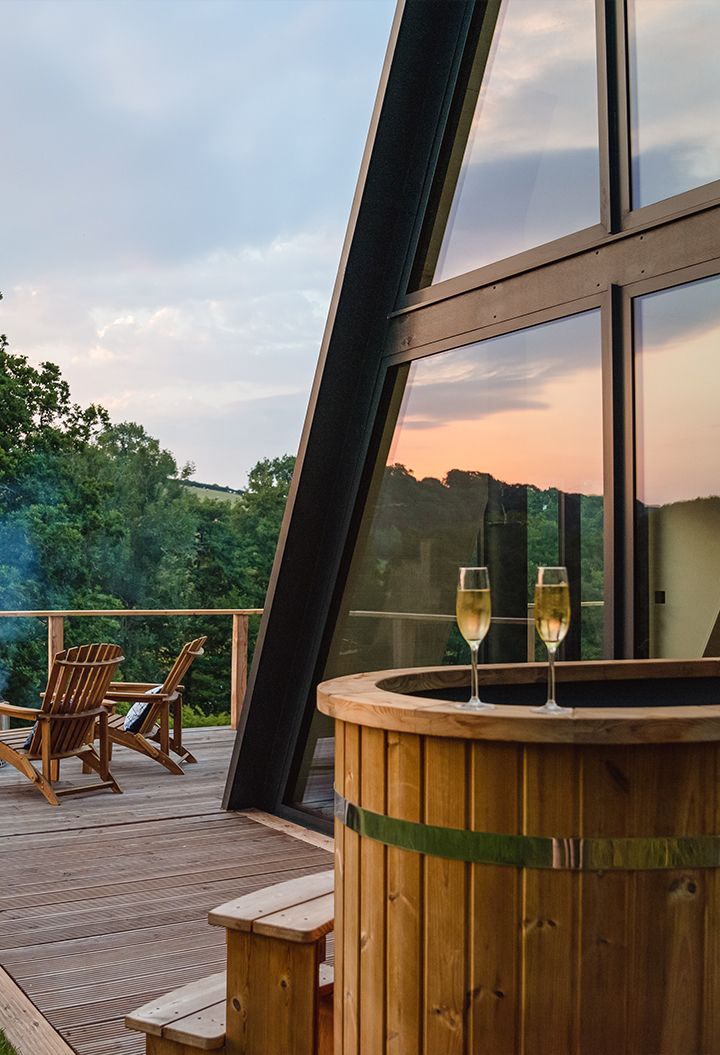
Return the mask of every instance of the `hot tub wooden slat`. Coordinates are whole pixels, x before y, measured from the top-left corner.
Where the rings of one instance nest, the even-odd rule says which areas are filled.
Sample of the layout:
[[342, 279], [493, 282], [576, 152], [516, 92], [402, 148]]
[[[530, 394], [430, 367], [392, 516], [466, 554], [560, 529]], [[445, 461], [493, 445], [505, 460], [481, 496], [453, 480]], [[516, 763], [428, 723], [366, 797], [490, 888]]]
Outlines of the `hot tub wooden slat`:
[[[482, 1052], [488, 1036], [493, 1036], [498, 1051], [520, 1052], [518, 1008], [521, 934], [517, 923], [522, 903], [522, 875], [515, 869], [471, 864], [471, 896], [470, 913], [476, 924], [471, 952], [470, 1012], [468, 1018], [469, 1050]], [[519, 796], [522, 767], [522, 750], [517, 744], [492, 744], [473, 742], [470, 746], [470, 811], [469, 826], [476, 831], [491, 831], [494, 825], [501, 825], [503, 830], [513, 834], [520, 830], [522, 803]]]
[[[631, 884], [626, 873], [607, 872], [601, 877], [596, 877], [591, 886], [581, 884], [579, 895], [582, 901], [581, 916], [579, 991], [580, 1003], [580, 1050], [601, 1053], [624, 1052], [627, 1026], [627, 1007], [630, 996], [628, 951], [631, 938]], [[597, 835], [618, 836], [627, 833], [630, 798], [630, 749], [624, 746], [612, 746], [582, 753], [582, 832], [597, 831]], [[597, 999], [597, 994], [604, 991], [620, 994], [611, 1016], [603, 1002]]]
[[[631, 983], [644, 1014], [629, 1015], [629, 1043], [639, 1043], [641, 1038], [660, 1052], [702, 1051], [703, 980], [705, 953], [704, 919], [707, 893], [706, 870], [684, 869], [657, 873], [636, 873], [630, 877], [633, 893]], [[713, 780], [717, 747], [712, 745], [650, 747], [634, 758], [631, 776], [635, 789], [630, 816], [630, 834], [650, 831], [661, 835], [680, 830], [712, 833], [716, 789]], [[711, 942], [717, 942], [717, 935], [709, 935]]]
[[[387, 1055], [404, 1055], [420, 1051], [420, 1030], [423, 989], [421, 970], [407, 970], [407, 963], [421, 964], [422, 960], [423, 930], [421, 895], [422, 860], [419, 855], [393, 847], [387, 847], [387, 930], [388, 952], [387, 1003]], [[388, 732], [387, 737], [388, 752], [387, 773], [387, 806], [389, 814], [417, 821], [422, 820], [421, 739], [417, 735]]]
[[[424, 860], [425, 953], [424, 966], [425, 1051], [459, 1055], [463, 1054], [464, 1016], [464, 998], [467, 991], [467, 951], [468, 933], [466, 913], [466, 864], [427, 855]], [[467, 763], [465, 742], [426, 737], [424, 747], [424, 818], [426, 823], [461, 828], [467, 824], [465, 775]]]
[[[344, 1014], [345, 992], [344, 949], [345, 935], [344, 931], [345, 909], [344, 887], [345, 883], [345, 841], [347, 833], [344, 826], [336, 819], [334, 826], [335, 883], [336, 889], [335, 908], [334, 1004], [333, 1028], [334, 1034], [334, 1051], [341, 1051], [344, 1040]], [[335, 788], [344, 791], [345, 787], [345, 724], [338, 722], [335, 729], [335, 755], [334, 774]]]
[[[705, 967], [702, 996], [703, 1002], [703, 1018], [702, 1051], [712, 1052], [717, 1049], [720, 1035], [720, 986], [717, 981], [720, 976], [720, 942], [716, 937], [720, 932], [720, 877], [716, 871], [706, 873], [707, 896], [705, 920]], [[714, 822], [715, 830], [720, 830], [720, 810], [718, 809], [720, 798], [716, 796], [714, 804], [715, 817]], [[720, 772], [716, 769], [714, 784], [716, 787]]]
[[[359, 970], [360, 930], [360, 836], [346, 829], [344, 837], [344, 885], [343, 889], [344, 915], [344, 964], [343, 1033], [344, 1039], [342, 1051], [346, 1055], [360, 1055], [359, 1041]], [[357, 802], [360, 797], [360, 727], [348, 723], [345, 727], [345, 754], [344, 794]]]
[[[361, 840], [360, 893], [360, 1050], [363, 1055], [383, 1055], [385, 1026], [385, 939], [385, 863], [386, 849], [383, 844], [369, 840]], [[386, 758], [385, 731], [362, 727], [360, 746], [361, 768], [361, 805], [376, 812], [385, 813]]]

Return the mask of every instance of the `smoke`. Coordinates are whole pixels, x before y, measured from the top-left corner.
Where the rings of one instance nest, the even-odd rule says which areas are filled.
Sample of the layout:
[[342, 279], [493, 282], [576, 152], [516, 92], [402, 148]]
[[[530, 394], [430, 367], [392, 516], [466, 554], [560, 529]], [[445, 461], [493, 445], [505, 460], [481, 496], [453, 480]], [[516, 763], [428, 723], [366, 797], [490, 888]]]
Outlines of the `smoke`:
[[[40, 576], [40, 568], [36, 548], [31, 539], [29, 528], [22, 515], [15, 513], [0, 517], [0, 612], [22, 610], [32, 607]], [[34, 619], [5, 617], [0, 615], [0, 698], [4, 697], [11, 675], [19, 644], [30, 641], [43, 633], [41, 621]]]

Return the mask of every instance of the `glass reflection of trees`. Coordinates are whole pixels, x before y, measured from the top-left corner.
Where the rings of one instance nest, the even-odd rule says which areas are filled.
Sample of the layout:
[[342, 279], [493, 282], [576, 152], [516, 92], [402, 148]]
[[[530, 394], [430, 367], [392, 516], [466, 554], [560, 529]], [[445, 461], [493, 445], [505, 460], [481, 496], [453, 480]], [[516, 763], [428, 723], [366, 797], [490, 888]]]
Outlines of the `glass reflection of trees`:
[[[474, 562], [490, 565], [494, 616], [526, 619], [538, 564], [557, 564], [563, 555], [581, 576], [575, 594], [586, 601], [603, 602], [603, 500], [601, 495], [579, 495], [504, 483], [485, 473], [451, 470], [443, 480], [432, 477], [418, 480], [404, 465], [387, 465], [364, 555], [352, 585], [352, 612], [348, 612], [333, 654], [332, 674], [402, 665], [467, 662], [467, 650], [452, 620], [403, 620], [389, 617], [391, 613], [415, 613], [436, 616], [453, 612], [456, 567]], [[528, 655], [528, 629], [520, 623], [495, 623], [484, 647], [485, 659], [498, 661], [525, 660]], [[599, 606], [583, 609], [571, 650], [580, 658], [598, 658], [603, 655], [602, 610]], [[562, 520], [570, 506], [579, 514], [563, 537]], [[387, 618], [362, 614], [382, 612]]]

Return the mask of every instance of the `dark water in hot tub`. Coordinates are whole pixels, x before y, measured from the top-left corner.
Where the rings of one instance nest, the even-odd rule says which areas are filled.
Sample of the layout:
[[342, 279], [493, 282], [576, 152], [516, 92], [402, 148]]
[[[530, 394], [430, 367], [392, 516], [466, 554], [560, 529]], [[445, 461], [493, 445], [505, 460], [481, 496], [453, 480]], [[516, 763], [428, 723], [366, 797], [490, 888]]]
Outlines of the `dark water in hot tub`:
[[[720, 679], [712, 677], [698, 678], [656, 678], [562, 683], [560, 672], [556, 688], [556, 700], [562, 706], [577, 708], [610, 707], [647, 707], [720, 705]], [[543, 704], [547, 697], [546, 683], [517, 685], [481, 685], [480, 696], [482, 700], [496, 704], [534, 706]], [[468, 699], [468, 688], [442, 688], [413, 692], [408, 695], [451, 702], [461, 702]]]

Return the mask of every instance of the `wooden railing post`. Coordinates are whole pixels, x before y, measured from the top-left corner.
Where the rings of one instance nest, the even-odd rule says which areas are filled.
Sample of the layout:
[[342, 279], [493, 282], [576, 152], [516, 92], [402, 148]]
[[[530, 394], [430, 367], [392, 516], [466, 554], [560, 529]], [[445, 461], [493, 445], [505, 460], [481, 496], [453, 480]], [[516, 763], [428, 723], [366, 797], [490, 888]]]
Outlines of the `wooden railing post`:
[[239, 723], [240, 715], [247, 686], [248, 646], [248, 631], [249, 621], [248, 616], [244, 614], [234, 613], [232, 617], [231, 678], [230, 708], [232, 728], [236, 729]]
[[48, 617], [48, 672], [50, 671], [55, 655], [64, 649], [64, 616], [52, 615]]

